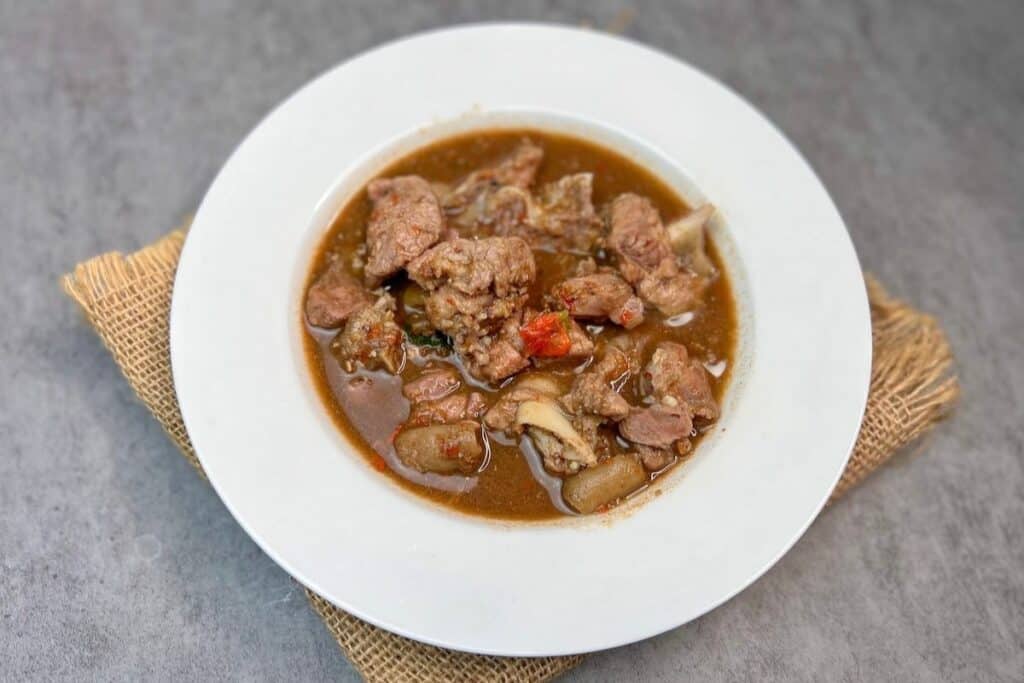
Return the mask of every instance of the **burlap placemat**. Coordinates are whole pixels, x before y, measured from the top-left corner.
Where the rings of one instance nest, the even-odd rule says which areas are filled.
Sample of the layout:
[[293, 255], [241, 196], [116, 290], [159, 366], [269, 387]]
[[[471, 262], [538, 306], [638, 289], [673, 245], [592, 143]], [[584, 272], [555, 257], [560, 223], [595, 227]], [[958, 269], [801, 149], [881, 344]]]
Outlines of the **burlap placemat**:
[[[178, 230], [129, 257], [115, 252], [90, 259], [62, 279], [63, 290], [79, 304], [136, 393], [201, 475], [202, 469], [186, 433], [176, 400], [169, 359], [169, 312], [175, 271], [185, 232]], [[835, 501], [900, 449], [945, 416], [959, 393], [958, 383], [952, 372], [952, 354], [947, 341], [936, 320], [892, 298], [869, 276], [867, 282], [872, 314], [874, 359], [866, 414], [853, 455], [829, 502]], [[370, 683], [381, 681], [480, 681], [510, 683], [547, 681], [577, 665], [583, 657], [513, 658], [471, 655], [420, 644], [370, 625], [336, 608], [315, 593], [307, 590], [308, 599], [350, 661]]]

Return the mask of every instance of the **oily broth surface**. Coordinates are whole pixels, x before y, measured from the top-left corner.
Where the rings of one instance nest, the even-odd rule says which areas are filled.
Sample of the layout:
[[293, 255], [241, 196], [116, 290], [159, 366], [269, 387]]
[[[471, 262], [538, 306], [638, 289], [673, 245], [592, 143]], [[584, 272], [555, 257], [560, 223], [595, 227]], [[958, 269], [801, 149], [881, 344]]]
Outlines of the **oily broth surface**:
[[[484, 430], [488, 456], [482, 471], [470, 477], [422, 474], [402, 464], [390, 441], [409, 413], [409, 403], [401, 393], [402, 382], [416, 378], [425, 366], [447, 362], [457, 367], [471, 388], [482, 392], [490, 405], [497, 397], [498, 389], [472, 380], [454, 355], [444, 356], [426, 347], [412, 347], [400, 379], [384, 372], [345, 373], [328, 347], [337, 331], [325, 332], [303, 322], [306, 357], [320, 397], [336, 425], [369, 463], [409, 491], [463, 512], [497, 518], [519, 520], [545, 519], [573, 513], [560, 500], [561, 479], [546, 473], [528, 438], [515, 440]], [[526, 137], [544, 148], [545, 154], [535, 187], [572, 173], [587, 171], [594, 173], [593, 198], [598, 211], [623, 191], [648, 196], [666, 224], [690, 211], [682, 199], [650, 172], [611, 150], [577, 138], [535, 130], [499, 130], [447, 138], [416, 151], [384, 168], [378, 176], [418, 174], [432, 183], [454, 184], [472, 171], [501, 158]], [[656, 338], [684, 343], [692, 355], [721, 373], [710, 377], [716, 400], [721, 401], [730, 375], [737, 334], [737, 318], [731, 285], [717, 247], [709, 240], [707, 252], [720, 273], [706, 292], [703, 308], [684, 324], [671, 327], [659, 313], [648, 309], [644, 323], [633, 330]], [[361, 252], [371, 205], [364, 189], [359, 191], [337, 215], [318, 248], [305, 289], [338, 257], [348, 264]], [[531, 305], [539, 307], [543, 291], [565, 277], [565, 269], [574, 267], [579, 255], [534, 251], [539, 275], [531, 291]], [[540, 364], [545, 371], [555, 373], [567, 390], [578, 367], [559, 361]], [[397, 319], [403, 323], [402, 290], [408, 283], [401, 277], [387, 286], [400, 302]], [[611, 324], [600, 330], [595, 340], [623, 332]], [[623, 451], [623, 444], [611, 438], [613, 452]], [[633, 403], [637, 399], [630, 388], [623, 394]], [[608, 260], [600, 251], [595, 257], [600, 264]], [[349, 268], [353, 274], [361, 275], [358, 268]], [[652, 481], [664, 472], [650, 475]]]

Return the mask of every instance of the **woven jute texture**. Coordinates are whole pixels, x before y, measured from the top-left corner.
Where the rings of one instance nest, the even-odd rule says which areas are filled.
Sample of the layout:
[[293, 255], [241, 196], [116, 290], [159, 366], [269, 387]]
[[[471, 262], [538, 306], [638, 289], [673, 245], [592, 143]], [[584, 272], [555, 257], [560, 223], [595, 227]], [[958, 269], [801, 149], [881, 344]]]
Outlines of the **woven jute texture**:
[[[186, 432], [176, 400], [169, 358], [169, 313], [175, 271], [185, 232], [176, 231], [129, 257], [116, 252], [103, 255], [79, 265], [61, 281], [65, 291], [78, 303], [123, 372], [131, 386], [201, 476], [203, 472]], [[960, 391], [952, 369], [953, 359], [947, 340], [934, 319], [889, 296], [870, 276], [867, 281], [872, 316], [874, 357], [869, 396], [861, 432], [848, 465], [830, 500], [830, 504], [947, 414]], [[306, 591], [309, 601], [350, 661], [368, 681], [487, 682], [517, 683], [549, 680], [578, 664], [582, 657], [510, 658], [471, 655], [420, 644], [370, 625], [336, 608], [314, 592]]]

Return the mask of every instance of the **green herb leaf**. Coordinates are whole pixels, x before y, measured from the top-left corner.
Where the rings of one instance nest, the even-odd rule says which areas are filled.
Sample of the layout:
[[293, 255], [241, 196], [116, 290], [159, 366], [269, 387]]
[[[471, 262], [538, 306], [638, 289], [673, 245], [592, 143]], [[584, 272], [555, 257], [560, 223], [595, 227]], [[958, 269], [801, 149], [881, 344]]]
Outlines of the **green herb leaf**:
[[558, 317], [559, 321], [564, 329], [568, 332], [571, 328], [571, 320], [568, 311], [562, 310], [557, 312]]
[[452, 348], [452, 342], [450, 338], [442, 333], [436, 331], [430, 334], [420, 334], [413, 332], [409, 325], [405, 325], [405, 332], [406, 336], [410, 342], [418, 346], [425, 346], [435, 348]]

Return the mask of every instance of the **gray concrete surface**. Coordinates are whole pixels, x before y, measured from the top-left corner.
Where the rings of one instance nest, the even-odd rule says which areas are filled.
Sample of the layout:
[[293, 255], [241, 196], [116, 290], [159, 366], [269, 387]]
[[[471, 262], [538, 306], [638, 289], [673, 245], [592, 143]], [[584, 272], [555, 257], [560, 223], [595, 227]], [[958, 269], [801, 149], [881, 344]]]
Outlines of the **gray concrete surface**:
[[77, 261], [108, 249], [133, 249], [153, 240], [194, 208], [224, 158], [268, 109], [315, 74], [361, 50], [412, 31], [478, 19], [521, 18], [625, 28], [626, 34], [689, 60], [734, 87], [767, 113], [800, 147], [824, 179], [845, 217], [864, 264], [893, 289], [942, 317], [961, 363], [964, 397], [958, 413], [911, 456], [886, 469], [819, 520], [778, 566], [740, 596], [694, 623], [643, 643], [592, 656], [566, 681], [787, 680], [1021, 680], [1024, 664], [1024, 460], [1019, 422], [1024, 381], [1024, 265], [1024, 5], [1019, 2], [900, 2], [642, 3], [629, 22], [620, 2], [257, 2], [48, 2], [0, 0], [0, 644], [0, 679], [357, 680], [291, 579], [257, 549], [138, 405], [100, 344], [57, 288], [57, 277]]

